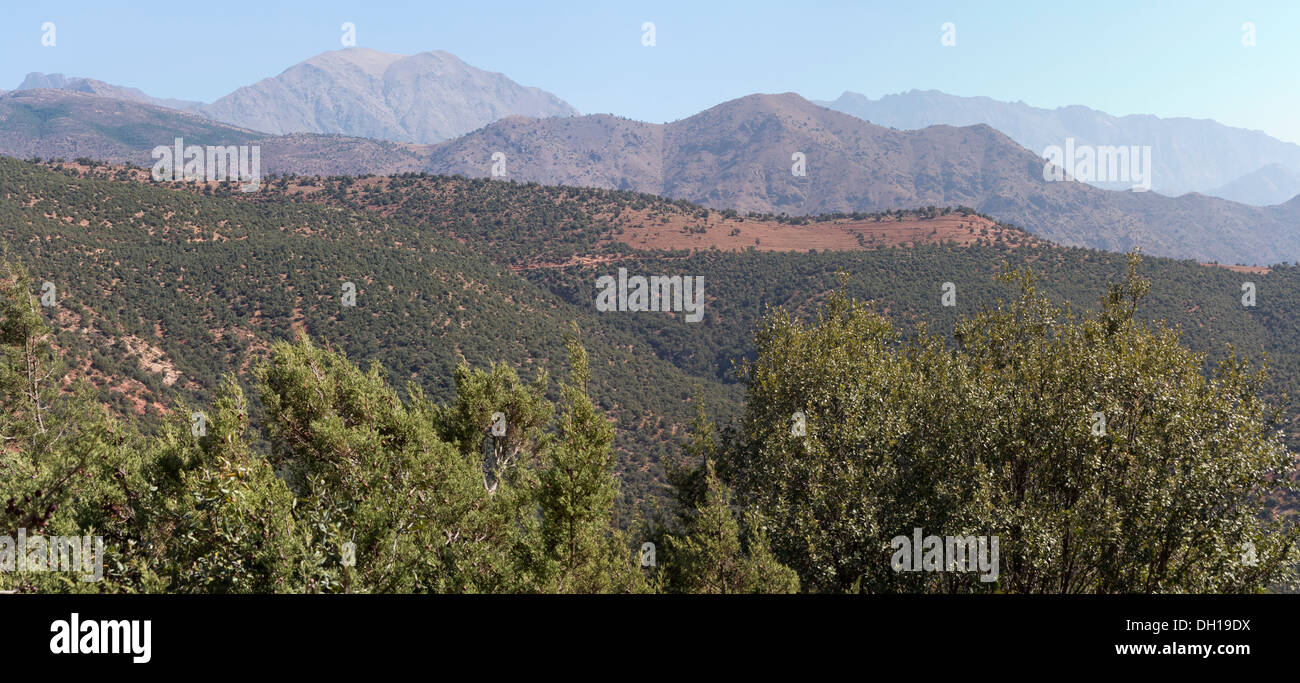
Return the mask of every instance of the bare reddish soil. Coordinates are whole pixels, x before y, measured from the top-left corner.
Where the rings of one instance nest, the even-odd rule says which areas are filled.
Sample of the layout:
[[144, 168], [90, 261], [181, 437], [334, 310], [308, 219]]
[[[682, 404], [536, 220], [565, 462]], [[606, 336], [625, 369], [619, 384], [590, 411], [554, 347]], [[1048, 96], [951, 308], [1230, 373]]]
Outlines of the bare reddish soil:
[[931, 218], [909, 215], [900, 220], [894, 218], [821, 221], [798, 225], [769, 220], [723, 218], [714, 211], [705, 219], [688, 215], [649, 216], [644, 212], [626, 212], [616, 221], [623, 231], [614, 238], [637, 249], [717, 249], [725, 251], [741, 251], [751, 248], [764, 251], [853, 250], [951, 241], [960, 244], [972, 244], [980, 240], [1014, 245], [1032, 241], [1032, 237], [1024, 232], [1004, 227], [980, 216], [953, 214]]
[[1271, 268], [1267, 266], [1257, 266], [1231, 265], [1201, 262], [1200, 265], [1211, 267], [1216, 267], [1225, 268], [1232, 271], [1240, 273], [1257, 274], [1267, 274], [1271, 272]]

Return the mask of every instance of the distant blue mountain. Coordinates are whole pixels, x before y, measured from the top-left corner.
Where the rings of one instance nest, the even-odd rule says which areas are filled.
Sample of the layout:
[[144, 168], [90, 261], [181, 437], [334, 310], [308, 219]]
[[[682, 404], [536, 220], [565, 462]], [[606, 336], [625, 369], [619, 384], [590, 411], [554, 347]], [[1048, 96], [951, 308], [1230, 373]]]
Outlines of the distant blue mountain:
[[[957, 126], [987, 124], [1040, 155], [1049, 145], [1063, 146], [1067, 138], [1074, 138], [1078, 145], [1107, 146], [1150, 146], [1152, 150], [1152, 189], [1173, 197], [1189, 192], [1199, 192], [1259, 205], [1273, 205], [1286, 202], [1300, 190], [1294, 183], [1287, 182], [1283, 173], [1300, 177], [1300, 145], [1281, 141], [1261, 132], [1227, 126], [1211, 120], [1134, 115], [1119, 117], [1079, 105], [1050, 109], [1029, 106], [1023, 102], [1004, 102], [985, 97], [960, 97], [933, 90], [915, 90], [874, 100], [858, 93], [846, 92], [836, 100], [817, 104], [881, 125], [902, 129], [916, 129], [942, 124]], [[1115, 183], [1093, 183], [1107, 189], [1126, 189], [1126, 185]], [[1262, 171], [1276, 164], [1280, 169]]]

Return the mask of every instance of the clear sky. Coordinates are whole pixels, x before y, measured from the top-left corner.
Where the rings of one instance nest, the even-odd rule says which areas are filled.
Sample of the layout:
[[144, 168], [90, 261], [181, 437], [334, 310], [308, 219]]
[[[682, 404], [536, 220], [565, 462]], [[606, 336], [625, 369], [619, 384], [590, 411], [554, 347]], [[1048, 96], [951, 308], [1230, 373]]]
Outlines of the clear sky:
[[[1213, 119], [1300, 143], [1300, 0], [1011, 2], [761, 0], [627, 1], [468, 0], [461, 2], [314, 1], [200, 2], [103, 2], [6, 0], [0, 23], [0, 89], [13, 89], [29, 71], [56, 72], [137, 87], [154, 96], [210, 101], [323, 51], [340, 48], [341, 23], [355, 22], [358, 46], [405, 54], [443, 48], [473, 65], [552, 92], [586, 113], [611, 113], [656, 123], [683, 118], [720, 102], [754, 92], [796, 92], [811, 99], [833, 99], [847, 89], [874, 97], [914, 89], [935, 89], [959, 95], [982, 95], [1046, 107], [1082, 104], [1117, 115], [1140, 113]], [[941, 46], [941, 26], [956, 24], [956, 46]], [[41, 25], [55, 23], [55, 46], [43, 47]], [[655, 23], [655, 46], [643, 47], [641, 26]], [[1243, 23], [1255, 25], [1255, 47], [1243, 46]]]

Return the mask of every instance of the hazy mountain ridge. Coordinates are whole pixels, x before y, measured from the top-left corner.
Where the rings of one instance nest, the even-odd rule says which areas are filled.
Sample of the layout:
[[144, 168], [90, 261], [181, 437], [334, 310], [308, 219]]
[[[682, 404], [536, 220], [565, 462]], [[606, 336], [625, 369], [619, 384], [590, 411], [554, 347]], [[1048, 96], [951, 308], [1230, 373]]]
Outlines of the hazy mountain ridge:
[[76, 92], [197, 113], [212, 120], [269, 134], [310, 133], [345, 135], [405, 143], [432, 143], [458, 136], [509, 115], [541, 117], [577, 115], [578, 111], [557, 97], [538, 88], [518, 85], [503, 74], [477, 69], [444, 50], [406, 56], [361, 48], [352, 48], [321, 53], [295, 65], [274, 76], [240, 88], [210, 103], [150, 97], [140, 90], [87, 78], [70, 78], [60, 74], [30, 73], [17, 90], [47, 89]]
[[[403, 143], [429, 144], [449, 140], [509, 116], [538, 118], [578, 115], [571, 106], [543, 90], [518, 85], [504, 75], [480, 70], [441, 50], [405, 56], [361, 48], [323, 52], [270, 77], [241, 88], [209, 104], [152, 97], [134, 88], [56, 74], [30, 73], [18, 90], [46, 88], [84, 93], [201, 114], [213, 120], [272, 134], [315, 133], [372, 138]], [[1300, 193], [1300, 145], [1283, 142], [1260, 132], [1222, 125], [1211, 120], [1133, 115], [1119, 117], [1079, 105], [1048, 109], [983, 97], [960, 97], [936, 91], [915, 90], [874, 99], [848, 91], [835, 100], [815, 103], [886, 127], [913, 130], [939, 125], [991, 125], [1034, 153], [1072, 138], [1080, 145], [1151, 145], [1153, 190], [1172, 196], [1195, 191], [1257, 206], [1279, 205]], [[611, 181], [642, 188], [636, 166], [646, 160], [631, 160], [625, 177]], [[1126, 190], [1131, 183], [1093, 182], [1103, 189]]]
[[[983, 123], [994, 127], [1033, 152], [1040, 153], [1049, 145], [1064, 145], [1067, 137], [1074, 137], [1078, 144], [1152, 146], [1153, 190], [1175, 196], [1194, 191], [1211, 194], [1213, 190], [1254, 173], [1270, 164], [1280, 164], [1300, 174], [1300, 146], [1273, 138], [1262, 132], [1227, 126], [1208, 119], [1162, 118], [1149, 115], [1114, 116], [1080, 105], [1049, 109], [1033, 107], [1022, 102], [1004, 102], [985, 97], [962, 97], [935, 91], [914, 90], [873, 100], [855, 92], [845, 92], [836, 100], [816, 103], [883, 126], [905, 129], [918, 129], [941, 124], [962, 126]], [[1278, 189], [1279, 193], [1254, 195], [1265, 205], [1281, 203], [1300, 193], [1300, 187]], [[1119, 184], [1100, 184], [1108, 189], [1123, 189]]]
[[12, 91], [0, 96], [0, 154], [25, 159], [32, 157], [74, 159], [83, 157], [115, 163], [129, 163], [147, 167], [155, 163], [150, 152], [158, 145], [171, 145], [178, 136], [188, 145], [259, 145], [262, 173], [344, 174], [375, 173], [399, 173], [420, 170], [424, 157], [420, 146], [345, 136], [299, 134], [269, 137], [260, 132], [213, 121], [198, 115], [136, 102], [70, 91], [37, 89]]
[[[688, 118], [662, 125], [588, 116], [565, 120], [501, 121], [432, 149], [429, 172], [489, 177], [493, 152], [505, 153], [505, 179], [629, 189], [683, 199], [714, 208], [797, 215], [834, 212], [872, 211], [930, 205], [968, 205], [1061, 244], [1125, 251], [1138, 246], [1152, 254], [1236, 263], [1274, 263], [1300, 259], [1300, 212], [1295, 204], [1258, 208], [1195, 194], [1172, 199], [1158, 194], [1105, 191], [1079, 182], [1045, 182], [1041, 158], [985, 124], [967, 127], [936, 126], [920, 130], [891, 130], [811, 103], [792, 93], [777, 95], [753, 95], [726, 102]], [[804, 154], [806, 176], [793, 173], [795, 153]], [[620, 150], [616, 155], [593, 153], [589, 150]]]
[[65, 76], [59, 73], [46, 74], [34, 72], [28, 74], [16, 90], [50, 89], [77, 92], [164, 107], [189, 112], [197, 112], [202, 105], [202, 102], [165, 98], [154, 98], [135, 88], [115, 85], [94, 79]]
[[408, 56], [383, 53], [361, 47], [323, 53], [291, 67], [280, 74], [239, 89], [200, 109], [210, 118], [276, 134], [300, 132], [338, 134], [412, 143], [432, 143], [458, 136], [511, 114], [541, 117], [577, 115], [578, 111], [557, 97], [539, 89], [519, 85], [502, 74], [480, 70], [441, 50]]
[[1292, 169], [1274, 162], [1224, 185], [1205, 192], [1205, 194], [1251, 205], [1262, 206], [1284, 203], [1289, 199], [1300, 196], [1300, 170]]
[[20, 158], [36, 156], [72, 159], [83, 156], [113, 162], [129, 162], [144, 165], [151, 163], [150, 152], [155, 146], [168, 144], [177, 136], [205, 144], [244, 144], [263, 135], [259, 132], [215, 122], [200, 116], [136, 101], [66, 90], [26, 89], [13, 91], [0, 95], [0, 153]]
[[[937, 126], [915, 131], [892, 130], [813, 104], [794, 94], [749, 96], [726, 102], [693, 116], [667, 124], [650, 124], [606, 115], [540, 118], [510, 117], [433, 147], [350, 137], [303, 134], [276, 137], [149, 105], [65, 91], [31, 90], [0, 95], [0, 153], [21, 157], [83, 157], [150, 165], [150, 150], [182, 135], [188, 144], [259, 144], [262, 148], [262, 174], [389, 174], [415, 171], [630, 190], [689, 200], [712, 208], [797, 215], [937, 206], [966, 205], [1058, 243], [1119, 251], [1140, 247], [1152, 254], [1228, 263], [1267, 264], [1300, 260], [1300, 201], [1261, 209], [1195, 193], [1172, 199], [1155, 193], [1108, 192], [1079, 182], [1044, 182], [1042, 159], [987, 125], [964, 127]], [[796, 153], [804, 154], [805, 175], [795, 175]]]

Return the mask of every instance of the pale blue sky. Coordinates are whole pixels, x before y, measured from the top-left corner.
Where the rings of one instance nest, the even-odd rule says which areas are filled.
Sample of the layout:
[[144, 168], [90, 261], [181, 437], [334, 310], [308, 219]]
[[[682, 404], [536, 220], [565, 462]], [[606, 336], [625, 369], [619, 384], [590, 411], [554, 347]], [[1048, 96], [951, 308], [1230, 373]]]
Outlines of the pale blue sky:
[[[1025, 102], [1045, 108], [1078, 103], [1118, 115], [1137, 113], [1214, 119], [1300, 143], [1300, 1], [1032, 2], [842, 2], [820, 1], [566, 2], [526, 1], [408, 2], [318, 0], [311, 2], [18, 2], [11, 0], [0, 23], [0, 89], [13, 89], [29, 71], [62, 72], [140, 88], [153, 96], [209, 101], [325, 50], [340, 48], [340, 24], [355, 21], [359, 46], [403, 54], [444, 48], [474, 65], [550, 91], [587, 113], [611, 113], [656, 123], [683, 118], [725, 100], [755, 92], [796, 92], [811, 99], [832, 99], [848, 89], [874, 97], [915, 88]], [[656, 23], [656, 47], [641, 46], [641, 24]], [[957, 46], [942, 47], [940, 26], [956, 23]], [[56, 24], [56, 46], [41, 46], [41, 24]], [[1255, 24], [1257, 46], [1242, 46], [1243, 23]]]

